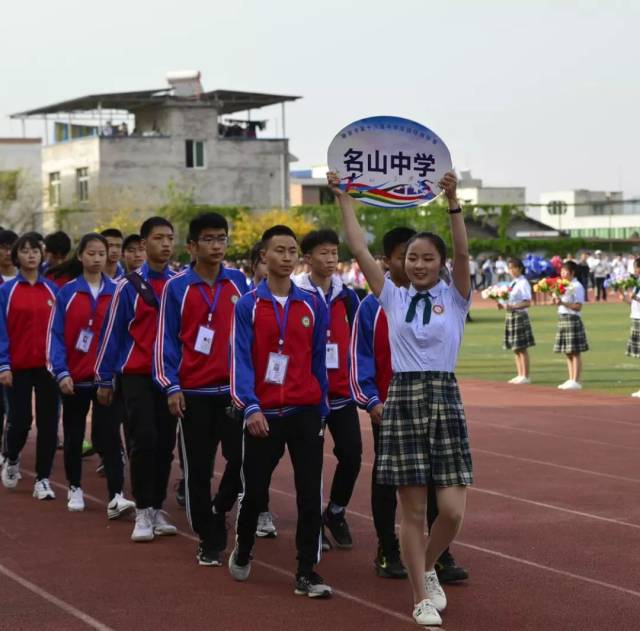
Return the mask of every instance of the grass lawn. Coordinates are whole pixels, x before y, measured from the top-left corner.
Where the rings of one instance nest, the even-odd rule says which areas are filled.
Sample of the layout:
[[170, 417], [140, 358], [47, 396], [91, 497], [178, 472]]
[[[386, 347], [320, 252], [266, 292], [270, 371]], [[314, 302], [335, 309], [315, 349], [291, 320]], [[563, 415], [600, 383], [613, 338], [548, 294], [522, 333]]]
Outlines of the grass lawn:
[[[590, 350], [583, 354], [583, 367], [582, 384], [585, 389], [627, 395], [640, 389], [640, 360], [625, 356], [626, 344], [630, 329], [629, 306], [622, 303], [614, 303], [605, 305], [588, 303], [583, 307], [583, 318]], [[471, 313], [474, 322], [467, 324], [456, 373], [460, 377], [468, 377], [505, 382], [516, 374], [513, 352], [502, 349], [504, 322], [504, 313], [494, 308], [476, 308]], [[531, 361], [531, 376], [534, 384], [555, 386], [567, 380], [566, 356], [552, 352], [557, 320], [556, 308], [551, 306], [540, 306], [529, 309], [536, 345], [529, 349]]]

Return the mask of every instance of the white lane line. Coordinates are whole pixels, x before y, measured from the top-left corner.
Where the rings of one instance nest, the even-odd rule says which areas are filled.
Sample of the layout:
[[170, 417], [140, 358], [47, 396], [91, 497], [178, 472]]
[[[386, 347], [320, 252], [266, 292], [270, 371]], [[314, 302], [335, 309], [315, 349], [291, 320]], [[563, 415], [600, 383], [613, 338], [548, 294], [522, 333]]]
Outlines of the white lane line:
[[26, 589], [52, 604], [61, 610], [85, 623], [88, 626], [99, 631], [113, 631], [113, 629], [102, 623], [91, 616], [40, 587], [17, 574], [2, 564], [0, 564], [0, 573], [19, 584]]

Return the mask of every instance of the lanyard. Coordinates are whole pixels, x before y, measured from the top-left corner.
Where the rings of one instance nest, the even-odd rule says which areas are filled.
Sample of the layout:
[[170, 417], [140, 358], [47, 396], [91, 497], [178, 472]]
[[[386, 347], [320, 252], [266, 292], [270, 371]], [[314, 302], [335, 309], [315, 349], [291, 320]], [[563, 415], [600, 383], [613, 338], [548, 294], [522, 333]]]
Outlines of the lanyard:
[[201, 283], [197, 286], [203, 299], [207, 305], [209, 309], [207, 323], [211, 323], [212, 317], [216, 309], [222, 285], [220, 282], [216, 282], [216, 290], [214, 296], [213, 301], [211, 302]]
[[283, 319], [280, 318], [279, 305], [272, 293], [271, 298], [278, 327], [280, 335], [278, 342], [279, 347], [278, 352], [281, 353], [283, 349], [286, 329], [288, 319], [290, 303], [291, 302], [290, 297], [288, 297], [284, 307], [284, 314]]

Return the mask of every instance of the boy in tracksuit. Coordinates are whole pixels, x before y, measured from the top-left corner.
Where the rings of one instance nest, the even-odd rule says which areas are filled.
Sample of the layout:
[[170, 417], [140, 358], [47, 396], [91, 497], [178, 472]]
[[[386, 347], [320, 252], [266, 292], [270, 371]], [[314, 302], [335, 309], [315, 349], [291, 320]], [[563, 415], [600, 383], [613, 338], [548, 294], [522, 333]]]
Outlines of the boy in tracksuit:
[[242, 410], [245, 427], [243, 441], [243, 489], [237, 521], [235, 549], [229, 558], [229, 570], [234, 579], [244, 582], [249, 577], [258, 516], [265, 505], [271, 473], [287, 446], [295, 475], [298, 513], [296, 540], [298, 565], [294, 593], [311, 597], [327, 597], [332, 590], [313, 569], [319, 558], [320, 552], [324, 418], [328, 414], [327, 379], [325, 360], [326, 330], [326, 310], [322, 301], [315, 296], [296, 287], [290, 277], [298, 260], [298, 245], [293, 231], [286, 226], [275, 226], [264, 232], [262, 256], [267, 266], [268, 276], [252, 291], [241, 298], [236, 305], [232, 335], [231, 391], [235, 404]]
[[[376, 484], [375, 476], [380, 427], [383, 409], [392, 375], [387, 318], [374, 294], [369, 294], [361, 303], [356, 314], [350, 351], [351, 359], [350, 379], [353, 392], [358, 405], [367, 410], [371, 418], [374, 443], [374, 465], [372, 471], [372, 483], [371, 502], [373, 519], [378, 539], [378, 549], [374, 564], [377, 575], [387, 578], [406, 578], [407, 573], [400, 559], [399, 543], [395, 533], [395, 519], [397, 503], [395, 486]], [[383, 236], [384, 263], [391, 279], [397, 286], [409, 287], [409, 283], [404, 270], [404, 263], [407, 241], [415, 234], [415, 230], [405, 227], [396, 227]], [[457, 566], [453, 557], [447, 549], [435, 565], [440, 582], [453, 582], [469, 578], [466, 570]], [[430, 485], [428, 501], [428, 522], [430, 528], [438, 514], [435, 488]]]
[[[161, 303], [158, 334], [154, 356], [154, 379], [167, 395], [170, 412], [178, 418], [183, 452], [187, 514], [190, 524], [200, 539], [197, 557], [199, 565], [219, 566], [221, 553], [226, 549], [227, 537], [225, 515], [232, 508], [241, 489], [240, 471], [242, 462], [242, 422], [238, 419], [232, 419], [226, 414], [230, 403], [229, 368], [230, 338], [234, 307], [239, 298], [249, 290], [244, 274], [238, 270], [225, 268], [222, 264], [228, 240], [228, 224], [224, 217], [216, 213], [206, 213], [190, 221], [188, 240], [191, 253], [195, 260], [193, 266], [173, 278], [166, 284]], [[219, 442], [227, 464], [216, 496], [212, 504], [211, 481], [215, 454]]]
[[167, 267], [173, 252], [174, 231], [170, 222], [160, 217], [151, 217], [142, 224], [140, 233], [147, 255], [147, 261], [140, 269], [121, 280], [117, 287], [101, 332], [96, 368], [97, 396], [99, 404], [110, 405], [113, 399], [114, 378], [118, 375], [126, 410], [124, 425], [131, 473], [132, 491], [136, 504], [136, 523], [131, 537], [133, 541], [150, 541], [157, 535], [175, 535], [177, 530], [168, 520], [165, 512], [161, 510], [165, 498], [175, 444], [177, 420], [169, 411], [165, 394], [154, 383], [152, 377], [152, 357], [155, 344], [160, 297], [166, 283], [175, 274]]
[[345, 286], [337, 274], [339, 237], [334, 230], [324, 229], [308, 233], [301, 242], [301, 248], [304, 259], [311, 271], [295, 278], [301, 288], [314, 293], [328, 308], [326, 350], [326, 360], [329, 388], [329, 401], [331, 410], [326, 422], [334, 441], [334, 454], [338, 461], [331, 486], [330, 501], [323, 514], [323, 550], [331, 549], [331, 543], [325, 531], [329, 531], [338, 548], [351, 548], [353, 544], [351, 535], [345, 516], [346, 507], [350, 500], [361, 466], [362, 445], [358, 411], [351, 394], [349, 379], [349, 351], [352, 325], [359, 302], [356, 292]]

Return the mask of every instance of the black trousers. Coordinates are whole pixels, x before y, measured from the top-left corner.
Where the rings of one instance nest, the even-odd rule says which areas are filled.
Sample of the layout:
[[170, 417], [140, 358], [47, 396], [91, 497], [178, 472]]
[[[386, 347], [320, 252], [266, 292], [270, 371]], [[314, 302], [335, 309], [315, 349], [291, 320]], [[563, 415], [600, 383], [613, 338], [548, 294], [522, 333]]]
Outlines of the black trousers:
[[113, 406], [103, 406], [97, 403], [95, 388], [77, 388], [72, 396], [63, 395], [64, 463], [67, 480], [70, 486], [81, 487], [82, 459], [82, 446], [85, 434], [87, 414], [92, 406], [92, 440], [103, 460], [107, 482], [109, 501], [118, 493], [122, 492], [124, 479], [120, 434], [121, 417], [114, 413]]
[[177, 419], [170, 414], [165, 394], [157, 387], [149, 375], [121, 375], [122, 392], [126, 411], [124, 422], [125, 438], [128, 449], [132, 489], [137, 508], [161, 508], [166, 497], [167, 487], [176, 439]]
[[57, 445], [58, 409], [59, 402], [58, 385], [44, 367], [13, 372], [13, 386], [6, 389], [9, 410], [8, 411], [7, 443], [6, 448], [8, 458], [12, 462], [17, 462], [27, 439], [32, 423], [32, 391], [35, 391], [37, 437], [36, 442], [36, 475], [39, 480], [50, 476]]
[[602, 277], [595, 277], [596, 293], [596, 300], [598, 301], [602, 298], [605, 302], [607, 299], [607, 290], [604, 285], [606, 278]]
[[[214, 524], [212, 509], [213, 505], [217, 513], [222, 514], [230, 511], [235, 503], [242, 489], [240, 472], [242, 464], [242, 420], [232, 419], [225, 412], [230, 403], [230, 396], [206, 396], [185, 394], [186, 409], [185, 416], [179, 423], [183, 455], [186, 496], [186, 509], [191, 527], [203, 541], [212, 540]], [[222, 454], [226, 460], [226, 466], [213, 503], [211, 495], [211, 481], [216, 450], [221, 443]]]
[[269, 420], [269, 437], [257, 439], [244, 430], [242, 471], [243, 488], [237, 522], [237, 543], [242, 550], [250, 552], [253, 547], [259, 513], [266, 503], [270, 475], [287, 445], [293, 466], [298, 516], [296, 536], [298, 571], [302, 573], [310, 571], [319, 560], [321, 545], [320, 534], [321, 530], [322, 474], [324, 434], [319, 412], [313, 407], [293, 415]]
[[336, 505], [346, 507], [350, 501], [361, 466], [362, 452], [362, 443], [358, 412], [355, 403], [351, 403], [340, 409], [331, 411], [326, 420], [326, 424], [330, 431], [334, 442], [333, 452], [338, 461], [332, 483], [330, 497], [331, 502]]
[[7, 407], [5, 399], [6, 395], [4, 387], [0, 385], [0, 454], [5, 457], [6, 453], [6, 449], [5, 426], [5, 418], [7, 411]]

